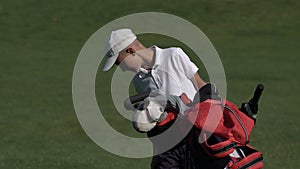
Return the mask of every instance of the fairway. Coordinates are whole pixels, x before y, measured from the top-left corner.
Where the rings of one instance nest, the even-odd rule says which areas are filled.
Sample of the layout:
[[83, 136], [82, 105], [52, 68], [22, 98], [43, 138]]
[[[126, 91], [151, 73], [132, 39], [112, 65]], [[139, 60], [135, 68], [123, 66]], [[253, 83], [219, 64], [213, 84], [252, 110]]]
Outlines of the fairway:
[[[150, 1], [125, 0], [109, 1], [91, 1], [69, 0], [62, 1], [14, 0], [2, 0], [0, 4], [0, 120], [0, 169], [144, 169], [150, 168], [151, 158], [135, 159], [127, 158], [111, 154], [94, 143], [83, 130], [78, 120], [73, 106], [72, 95], [72, 80], [74, 65], [81, 49], [90, 36], [103, 26], [113, 20], [123, 16], [139, 12], [162, 12], [178, 16], [192, 23], [204, 32], [211, 41], [218, 52], [226, 74], [227, 88], [227, 99], [239, 105], [251, 98], [257, 83], [262, 83], [266, 86], [259, 105], [259, 112], [257, 124], [252, 133], [251, 144], [264, 154], [265, 169], [300, 169], [300, 114], [298, 108], [299, 103], [300, 83], [299, 75], [300, 69], [299, 45], [300, 37], [300, 1], [294, 0], [268, 0], [264, 1], [226, 0]], [[95, 83], [97, 100], [105, 106], [100, 108], [105, 118], [116, 130], [125, 135], [136, 137], [145, 137], [134, 131], [130, 122], [119, 115], [113, 104], [110, 89], [111, 77], [115, 69], [106, 74], [99, 70]], [[191, 58], [200, 68], [199, 72], [207, 82], [209, 78], [201, 61], [189, 47], [175, 39], [160, 35], [138, 35], [144, 44], [148, 46], [155, 44], [161, 47], [181, 46]]]

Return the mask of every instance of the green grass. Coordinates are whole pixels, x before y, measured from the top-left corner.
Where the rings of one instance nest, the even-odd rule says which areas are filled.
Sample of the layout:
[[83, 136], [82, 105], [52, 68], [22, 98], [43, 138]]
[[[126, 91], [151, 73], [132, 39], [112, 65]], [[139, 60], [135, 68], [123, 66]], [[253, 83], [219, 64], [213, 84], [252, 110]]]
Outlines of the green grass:
[[[211, 40], [219, 53], [226, 72], [228, 92], [227, 98], [238, 104], [249, 99], [257, 83], [265, 83], [265, 90], [260, 105], [260, 113], [257, 124], [252, 136], [252, 144], [264, 153], [265, 163], [265, 168], [280, 169], [296, 169], [300, 167], [299, 156], [300, 147], [298, 102], [299, 86], [299, 52], [300, 28], [299, 15], [300, 2], [296, 0], [281, 1], [277, 0], [257, 1], [234, 0], [188, 1], [124, 1], [101, 1], [91, 0], [87, 1], [71, 0], [60, 1], [14, 0], [0, 2], [0, 118], [0, 169], [64, 168], [68, 169], [73, 168], [99, 168], [103, 169], [116, 168], [149, 168], [150, 158], [142, 159], [130, 159], [117, 156], [109, 153], [99, 147], [85, 134], [77, 120], [72, 101], [72, 75], [75, 62], [80, 50], [87, 39], [98, 29], [112, 20], [132, 13], [148, 11], [170, 13], [188, 20], [199, 27]], [[103, 96], [109, 96], [111, 72], [106, 74], [99, 72], [96, 83], [97, 100], [106, 100], [107, 105], [104, 110], [114, 111], [111, 100]], [[115, 114], [105, 114], [106, 118], [113, 124], [118, 123], [115, 128], [123, 133], [131, 135], [139, 135], [133, 131], [129, 122]], [[143, 37], [142, 39], [146, 45], [157, 44], [164, 46], [185, 46], [177, 41], [166, 38], [160, 40]], [[200, 73], [207, 79], [205, 70], [201, 69]], [[197, 64], [202, 66], [198, 60]]]

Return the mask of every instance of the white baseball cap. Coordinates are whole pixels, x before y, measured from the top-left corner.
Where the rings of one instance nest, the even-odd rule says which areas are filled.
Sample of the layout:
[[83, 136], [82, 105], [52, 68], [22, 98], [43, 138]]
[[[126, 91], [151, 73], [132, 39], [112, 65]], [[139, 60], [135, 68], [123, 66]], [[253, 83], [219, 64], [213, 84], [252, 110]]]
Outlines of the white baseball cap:
[[137, 37], [136, 36], [131, 30], [132, 29], [118, 29], [120, 30], [112, 31], [112, 32], [106, 46], [105, 63], [103, 67], [102, 66], [102, 71], [108, 71], [114, 64], [115, 63], [120, 52], [130, 45]]

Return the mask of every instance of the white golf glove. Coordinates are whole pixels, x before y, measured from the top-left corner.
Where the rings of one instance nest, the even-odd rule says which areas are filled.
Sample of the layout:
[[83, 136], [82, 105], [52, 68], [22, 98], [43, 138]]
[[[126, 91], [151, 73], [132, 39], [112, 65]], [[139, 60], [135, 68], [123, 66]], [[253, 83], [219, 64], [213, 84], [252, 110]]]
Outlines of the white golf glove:
[[167, 98], [165, 96], [161, 95], [157, 95], [153, 97], [150, 96], [145, 99], [144, 100], [144, 108], [147, 112], [149, 116], [150, 119], [152, 119], [152, 121], [158, 122], [162, 121], [166, 117], [166, 113], [165, 110], [167, 102]]
[[159, 122], [165, 119], [168, 113], [164, 112], [166, 103], [167, 103], [166, 97], [165, 97], [162, 95], [154, 95], [156, 96], [151, 96], [144, 99], [143, 110], [136, 110], [136, 111], [133, 117], [133, 125], [136, 130], [140, 132], [147, 132], [154, 128], [158, 122]]
[[154, 92], [150, 94], [150, 96], [144, 99], [144, 103], [140, 105], [140, 106], [137, 111], [136, 109], [134, 116], [133, 117], [133, 125], [136, 130], [140, 132], [147, 132], [154, 128], [156, 124], [164, 120], [167, 116], [167, 112], [165, 112], [166, 107], [171, 108], [177, 110], [180, 116], [184, 116], [184, 112], [188, 109], [190, 108], [182, 102], [182, 101], [178, 96], [174, 96], [170, 95], [166, 96], [162, 95], [158, 90], [158, 92]]
[[137, 131], [142, 132], [147, 132], [154, 128], [156, 126], [157, 122], [153, 121], [150, 117], [149, 119], [149, 115], [148, 115], [146, 110], [137, 110], [133, 116], [133, 126]]

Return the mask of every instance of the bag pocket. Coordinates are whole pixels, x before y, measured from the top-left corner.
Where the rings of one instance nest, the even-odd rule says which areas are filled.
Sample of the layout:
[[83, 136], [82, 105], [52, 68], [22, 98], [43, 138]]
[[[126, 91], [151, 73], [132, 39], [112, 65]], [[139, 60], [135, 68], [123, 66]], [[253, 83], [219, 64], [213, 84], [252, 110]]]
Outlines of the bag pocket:
[[206, 141], [201, 144], [206, 152], [210, 155], [217, 158], [222, 158], [232, 153], [237, 145], [236, 144], [236, 143], [229, 139], [230, 140], [222, 140], [222, 139], [217, 137], [213, 135], [210, 138], [206, 139], [206, 134], [203, 134], [203, 139], [206, 140]]
[[244, 153], [245, 157], [232, 161], [228, 164], [228, 168], [231, 169], [259, 169], [263, 168], [263, 157], [262, 153], [249, 146], [241, 146], [243, 147], [239, 147], [242, 151]]

